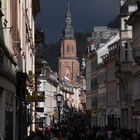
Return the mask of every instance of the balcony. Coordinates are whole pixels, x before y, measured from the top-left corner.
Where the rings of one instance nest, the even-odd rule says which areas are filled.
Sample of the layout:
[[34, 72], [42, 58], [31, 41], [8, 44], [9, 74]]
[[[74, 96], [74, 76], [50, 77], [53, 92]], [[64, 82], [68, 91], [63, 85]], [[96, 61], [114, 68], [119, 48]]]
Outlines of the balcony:
[[140, 47], [136, 48], [133, 48], [133, 56], [135, 61], [139, 66], [140, 64]]
[[132, 71], [132, 62], [124, 62], [120, 64], [121, 68], [122, 73], [123, 72], [126, 72], [127, 73]]
[[132, 62], [128, 61], [124, 62], [120, 62], [116, 64], [117, 71], [120, 71], [122, 73], [131, 73], [132, 71]]
[[124, 85], [126, 81], [131, 77], [132, 73], [132, 62], [118, 62], [116, 65], [116, 67], [115, 76], [123, 81], [124, 83]]

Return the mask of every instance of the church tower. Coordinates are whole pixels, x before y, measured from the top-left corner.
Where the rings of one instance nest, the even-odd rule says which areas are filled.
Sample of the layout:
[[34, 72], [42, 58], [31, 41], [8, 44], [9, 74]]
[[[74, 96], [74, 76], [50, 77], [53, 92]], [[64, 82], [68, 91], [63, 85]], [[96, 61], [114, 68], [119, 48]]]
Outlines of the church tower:
[[78, 75], [79, 75], [79, 64], [77, 56], [77, 54], [76, 41], [74, 37], [74, 30], [71, 23], [72, 23], [72, 19], [71, 15], [69, 1], [68, 3], [68, 7], [65, 20], [65, 28], [63, 32], [63, 36], [61, 42], [61, 55], [59, 59], [59, 72], [60, 78], [69, 80], [70, 82], [75, 83], [76, 80]]

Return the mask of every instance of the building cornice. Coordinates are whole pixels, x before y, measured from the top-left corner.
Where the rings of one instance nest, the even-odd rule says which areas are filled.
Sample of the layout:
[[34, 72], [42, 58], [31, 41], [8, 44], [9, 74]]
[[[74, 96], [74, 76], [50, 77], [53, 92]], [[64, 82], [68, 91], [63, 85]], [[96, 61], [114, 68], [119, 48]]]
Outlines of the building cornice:
[[138, 21], [140, 21], [140, 10], [138, 10], [133, 13], [132, 14], [128, 20], [127, 23], [129, 25], [133, 25]]

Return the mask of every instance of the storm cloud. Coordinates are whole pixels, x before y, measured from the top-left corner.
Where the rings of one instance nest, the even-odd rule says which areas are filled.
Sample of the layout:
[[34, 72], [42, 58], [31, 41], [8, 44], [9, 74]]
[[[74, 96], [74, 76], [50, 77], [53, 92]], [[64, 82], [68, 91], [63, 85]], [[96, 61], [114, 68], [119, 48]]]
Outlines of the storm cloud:
[[[119, 13], [119, 0], [70, 0], [70, 7], [72, 15], [72, 24], [74, 28], [75, 32], [80, 32], [91, 31], [93, 28], [93, 26], [104, 25], [108, 24], [108, 23], [116, 17]], [[46, 41], [47, 43], [51, 43], [56, 41], [61, 37], [62, 31], [64, 28], [65, 20], [65, 16], [67, 8], [67, 0], [40, 0], [41, 6], [41, 10], [36, 19], [37, 23], [37, 26], [42, 27], [45, 32], [46, 36]]]

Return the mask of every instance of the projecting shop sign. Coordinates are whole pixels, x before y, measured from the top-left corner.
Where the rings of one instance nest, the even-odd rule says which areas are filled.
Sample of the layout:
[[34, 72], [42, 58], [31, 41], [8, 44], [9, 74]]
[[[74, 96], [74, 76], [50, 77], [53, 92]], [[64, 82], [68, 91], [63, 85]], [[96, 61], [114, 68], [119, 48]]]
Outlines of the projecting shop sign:
[[30, 96], [27, 96], [26, 100], [28, 101], [26, 102], [44, 102], [45, 98], [44, 96], [34, 95]]

